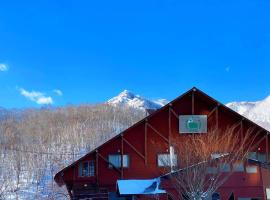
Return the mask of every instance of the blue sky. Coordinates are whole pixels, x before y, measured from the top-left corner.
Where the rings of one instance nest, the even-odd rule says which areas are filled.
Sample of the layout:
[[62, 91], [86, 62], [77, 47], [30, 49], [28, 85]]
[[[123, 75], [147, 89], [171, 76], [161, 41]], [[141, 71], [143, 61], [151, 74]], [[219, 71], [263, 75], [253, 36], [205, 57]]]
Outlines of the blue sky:
[[91, 103], [102, 102], [126, 89], [151, 99], [161, 98], [172, 99], [194, 86], [196, 86], [222, 102], [245, 100], [258, 100], [270, 95], [270, 1], [254, 0], [221, 1], [217, 0], [198, 0], [182, 1], [178, 0], [148, 1], [79, 1], [13, 1], [1, 1], [0, 9], [0, 107], [12, 108], [17, 107], [36, 107], [51, 103], [55, 106], [70, 104]]

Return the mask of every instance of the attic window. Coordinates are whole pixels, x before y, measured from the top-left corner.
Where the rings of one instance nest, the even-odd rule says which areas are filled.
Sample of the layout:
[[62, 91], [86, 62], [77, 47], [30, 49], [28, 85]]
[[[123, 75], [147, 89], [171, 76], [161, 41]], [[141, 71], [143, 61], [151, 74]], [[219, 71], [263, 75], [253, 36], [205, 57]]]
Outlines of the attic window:
[[86, 161], [79, 164], [79, 177], [88, 177], [95, 176], [95, 163], [92, 159], [91, 161]]

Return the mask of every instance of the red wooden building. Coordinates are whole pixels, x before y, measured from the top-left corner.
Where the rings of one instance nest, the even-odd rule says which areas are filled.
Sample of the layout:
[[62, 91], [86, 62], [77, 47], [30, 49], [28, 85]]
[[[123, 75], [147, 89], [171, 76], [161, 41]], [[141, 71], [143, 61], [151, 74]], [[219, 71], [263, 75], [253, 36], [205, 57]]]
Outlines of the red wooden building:
[[[270, 199], [270, 172], [267, 168], [270, 161], [269, 152], [269, 132], [261, 127], [230, 109], [196, 88], [193, 88], [182, 95], [129, 128], [92, 151], [55, 175], [55, 180], [59, 186], [65, 185], [72, 199], [132, 199], [128, 196], [117, 197], [117, 181], [130, 179], [141, 180], [152, 179], [162, 175], [161, 168], [167, 168], [163, 164], [159, 162], [159, 159], [168, 155], [170, 145], [173, 140], [180, 140], [186, 135], [181, 133], [179, 119], [182, 116], [202, 116], [206, 123], [202, 128], [208, 130], [215, 125], [221, 131], [225, 131], [225, 128], [234, 124], [239, 124], [242, 132], [246, 131], [251, 127], [255, 127], [261, 132], [256, 142], [256, 147], [252, 153], [254, 159], [259, 160], [259, 164], [244, 163], [242, 168], [233, 174], [225, 184], [218, 190], [218, 198], [224, 199], [228, 199], [233, 192], [235, 199], [243, 200], [260, 199]], [[137, 195], [138, 198], [150, 199], [152, 195]], [[161, 188], [166, 190], [171, 188]]]

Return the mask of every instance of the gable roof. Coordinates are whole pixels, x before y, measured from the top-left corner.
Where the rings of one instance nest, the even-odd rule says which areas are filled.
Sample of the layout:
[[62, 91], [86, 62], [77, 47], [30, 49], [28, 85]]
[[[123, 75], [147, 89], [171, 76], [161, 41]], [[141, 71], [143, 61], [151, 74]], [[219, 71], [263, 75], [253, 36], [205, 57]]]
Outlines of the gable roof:
[[221, 103], [215, 99], [211, 97], [202, 91], [195, 87], [194, 87], [189, 90], [176, 98], [162, 107], [144, 118], [128, 128], [118, 134], [105, 142], [88, 153], [79, 159], [63, 169], [57, 173], [56, 174], [54, 178], [54, 180], [59, 184], [57, 185], [62, 185], [63, 183], [58, 182], [57, 179], [63, 172], [72, 167], [81, 161], [89, 155], [95, 152], [100, 148], [111, 141], [119, 137], [126, 132], [131, 129], [143, 123], [161, 111], [169, 107], [177, 101], [184, 97], [185, 96], [192, 93], [193, 92], [198, 92], [202, 95], [209, 101], [211, 101], [217, 105], [239, 117], [257, 127], [263, 130], [267, 133], [269, 133], [269, 131], [252, 121], [241, 115], [235, 111]]

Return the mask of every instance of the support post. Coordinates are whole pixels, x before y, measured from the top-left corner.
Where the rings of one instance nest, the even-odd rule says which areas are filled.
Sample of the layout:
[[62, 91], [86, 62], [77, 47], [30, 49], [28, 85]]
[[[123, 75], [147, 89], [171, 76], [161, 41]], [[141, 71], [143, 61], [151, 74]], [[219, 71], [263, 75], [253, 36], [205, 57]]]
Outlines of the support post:
[[267, 132], [266, 143], [266, 162], [269, 163], [269, 137], [268, 139], [269, 135], [269, 132]]
[[169, 117], [168, 121], [169, 125], [168, 123], [168, 130], [169, 128], [168, 133], [169, 146], [170, 148], [171, 143], [171, 110], [172, 104], [169, 104], [169, 116], [167, 117]]
[[240, 129], [241, 133], [240, 131], [241, 137], [242, 141], [244, 137], [243, 132], [243, 120], [244, 120], [243, 118], [240, 125]]
[[194, 100], [195, 102], [194, 95], [194, 94], [196, 90], [195, 87], [192, 91], [192, 115], [194, 115], [195, 111], [195, 107], [194, 109], [195, 105], [194, 102], [195, 104]]
[[123, 179], [123, 155], [124, 157], [123, 150], [123, 134], [121, 134], [121, 179]]
[[145, 132], [144, 137], [145, 135], [144, 142], [144, 152], [145, 150], [144, 155], [145, 161], [145, 165], [147, 165], [147, 125], [148, 121], [146, 118], [145, 123]]
[[95, 162], [96, 166], [96, 171], [95, 169], [96, 175], [96, 183], [99, 188], [99, 173], [98, 168], [99, 170], [98, 165], [98, 150], [96, 150], [96, 162], [95, 160], [96, 164]]
[[216, 108], [216, 129], [218, 132], [219, 126], [219, 103]]

